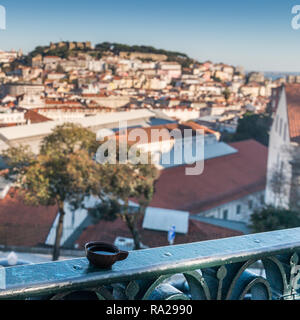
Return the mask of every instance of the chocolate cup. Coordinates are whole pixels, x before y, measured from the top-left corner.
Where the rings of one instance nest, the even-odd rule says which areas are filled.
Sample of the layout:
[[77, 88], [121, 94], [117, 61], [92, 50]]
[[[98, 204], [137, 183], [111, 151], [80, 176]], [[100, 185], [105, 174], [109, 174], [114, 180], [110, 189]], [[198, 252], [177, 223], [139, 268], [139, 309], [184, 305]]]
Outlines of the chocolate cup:
[[[113, 245], [101, 242], [90, 242], [85, 245], [86, 256], [90, 263], [95, 266], [101, 268], [109, 268], [114, 264], [119, 261], [125, 260], [128, 256], [130, 252], [120, 250], [115, 246]], [[95, 252], [97, 251], [102, 251], [111, 253], [113, 254], [107, 255], [100, 254]]]

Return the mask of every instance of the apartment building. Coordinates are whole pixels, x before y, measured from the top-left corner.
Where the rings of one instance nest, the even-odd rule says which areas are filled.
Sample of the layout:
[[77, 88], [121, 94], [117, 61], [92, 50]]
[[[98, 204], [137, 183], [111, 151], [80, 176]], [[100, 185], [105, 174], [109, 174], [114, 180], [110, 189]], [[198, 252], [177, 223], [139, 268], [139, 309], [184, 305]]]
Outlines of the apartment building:
[[300, 84], [287, 84], [274, 92], [273, 99], [271, 103], [274, 111], [274, 119], [270, 134], [268, 162], [268, 174], [266, 196], [266, 203], [279, 207], [292, 208], [298, 208], [298, 203], [295, 203], [296, 199], [300, 197], [298, 184], [299, 176], [298, 168], [299, 164], [300, 122]]

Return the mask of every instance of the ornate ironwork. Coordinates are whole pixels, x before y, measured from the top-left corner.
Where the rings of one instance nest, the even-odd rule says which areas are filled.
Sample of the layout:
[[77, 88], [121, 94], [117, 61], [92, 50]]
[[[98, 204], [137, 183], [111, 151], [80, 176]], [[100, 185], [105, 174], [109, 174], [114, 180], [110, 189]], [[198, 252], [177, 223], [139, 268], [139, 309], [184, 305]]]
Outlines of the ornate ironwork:
[[[86, 259], [79, 259], [39, 265], [31, 265], [6, 269], [7, 288], [0, 291], [0, 298], [7, 299], [31, 298], [61, 300], [87, 299], [104, 300], [250, 300], [291, 300], [300, 299], [300, 267], [299, 263], [300, 241], [300, 229], [291, 229], [276, 232], [176, 246], [144, 250], [131, 253], [128, 260], [118, 263], [110, 270], [100, 270], [90, 266]], [[253, 266], [261, 265], [261, 275], [251, 272]]]

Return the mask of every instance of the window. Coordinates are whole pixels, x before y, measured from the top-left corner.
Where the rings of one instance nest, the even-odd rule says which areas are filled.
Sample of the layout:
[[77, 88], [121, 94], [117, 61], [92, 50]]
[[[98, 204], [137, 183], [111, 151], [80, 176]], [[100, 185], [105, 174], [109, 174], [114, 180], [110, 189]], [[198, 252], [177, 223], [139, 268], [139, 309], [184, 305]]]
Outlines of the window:
[[241, 205], [237, 205], [236, 212], [236, 213], [238, 216], [241, 212]]
[[284, 129], [284, 141], [286, 141], [287, 135], [287, 125], [285, 122]]
[[75, 223], [75, 212], [72, 212], [72, 220], [71, 224], [72, 222], [72, 227], [74, 227]]
[[277, 133], [278, 129], [278, 116], [276, 116], [275, 125], [275, 130]]
[[265, 204], [265, 200], [264, 195], [261, 195], [260, 197], [260, 201], [261, 205], [264, 205]]
[[283, 172], [284, 165], [283, 161], [281, 161], [280, 166], [280, 173], [282, 176]]
[[248, 206], [250, 210], [253, 209], [253, 200], [249, 200], [248, 205]]
[[283, 121], [284, 120], [280, 119], [280, 124], [279, 135], [281, 136], [282, 135], [282, 131]]
[[223, 218], [224, 220], [228, 220], [228, 210], [224, 210], [223, 213]]

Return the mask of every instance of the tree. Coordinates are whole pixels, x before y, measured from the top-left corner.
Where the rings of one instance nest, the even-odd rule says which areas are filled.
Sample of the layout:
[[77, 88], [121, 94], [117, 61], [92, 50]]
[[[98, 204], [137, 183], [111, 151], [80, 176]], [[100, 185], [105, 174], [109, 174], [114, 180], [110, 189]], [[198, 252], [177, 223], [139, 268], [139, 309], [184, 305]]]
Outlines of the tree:
[[[73, 124], [65, 124], [55, 128], [53, 132], [42, 141], [39, 154], [34, 156], [29, 147], [17, 147], [11, 148], [2, 154], [3, 158], [9, 167], [9, 175], [15, 182], [20, 191], [20, 195], [26, 204], [47, 206], [58, 205], [58, 222], [52, 260], [58, 260], [65, 214], [64, 206], [67, 202], [73, 210], [84, 206], [84, 198], [92, 196], [99, 197], [101, 205], [89, 212], [98, 220], [103, 219], [114, 220], [118, 215], [123, 218], [132, 234], [136, 249], [140, 249], [140, 236], [138, 230], [138, 222], [152, 198], [154, 191], [154, 182], [158, 176], [158, 172], [155, 166], [140, 164], [122, 163], [117, 156], [115, 164], [103, 164], [96, 161], [96, 156], [99, 145], [93, 132]], [[136, 199], [139, 205], [134, 208], [130, 205], [130, 199]]]
[[297, 146], [292, 146], [284, 148], [286, 149], [285, 151], [283, 148], [283, 152], [287, 151], [286, 156], [287, 160], [288, 158], [288, 163], [284, 169], [284, 170], [289, 172], [290, 174], [289, 187], [290, 192], [289, 195], [289, 201], [290, 201], [289, 205], [292, 210], [296, 211], [300, 211], [300, 148]]
[[75, 209], [83, 205], [84, 199], [88, 196], [99, 194], [100, 169], [99, 166], [93, 159], [95, 147], [96, 137], [91, 131], [72, 124], [65, 124], [54, 129], [53, 133], [44, 139], [41, 146], [40, 154], [34, 157], [27, 147], [12, 148], [2, 155], [10, 168], [10, 174], [19, 174], [18, 185], [20, 189], [22, 197], [26, 204], [48, 206], [57, 205], [59, 217], [53, 254], [53, 261], [59, 259], [60, 249], [60, 245], [63, 229], [64, 218], [65, 214], [64, 205], [67, 202]]
[[192, 59], [186, 54], [180, 52], [176, 52], [167, 50], [159, 49], [149, 46], [143, 46], [145, 45], [140, 46], [136, 45], [131, 46], [124, 44], [105, 42], [95, 45], [95, 50], [104, 55], [107, 52], [111, 52], [116, 55], [118, 55], [122, 52], [132, 53], [133, 52], [151, 54], [161, 54], [166, 56], [168, 61], [174, 61], [179, 63], [184, 68], [188, 67], [192, 64], [196, 62], [196, 61]]
[[56, 69], [56, 72], [59, 73], [65, 73], [65, 71], [61, 64], [59, 64]]
[[218, 77], [213, 76], [212, 79], [216, 82], [222, 83], [221, 82], [223, 81]]
[[[101, 194], [98, 196], [101, 198], [102, 202], [96, 209], [90, 210], [91, 215], [98, 220], [103, 219], [110, 220], [120, 216], [126, 224], [134, 240], [135, 250], [139, 250], [141, 247], [141, 238], [138, 228], [138, 224], [145, 211], [152, 199], [154, 191], [155, 182], [159, 176], [159, 172], [155, 166], [150, 163], [150, 155], [147, 154], [149, 164], [144, 164], [140, 163], [134, 164], [129, 161], [124, 164], [121, 163], [118, 157], [121, 146], [117, 145], [116, 162], [115, 164], [106, 163], [101, 166]], [[130, 200], [133, 199], [138, 203], [138, 206], [130, 206]], [[136, 155], [140, 155], [138, 151]], [[129, 151], [127, 155], [129, 158]]]
[[276, 208], [272, 206], [267, 206], [259, 211], [254, 212], [251, 217], [251, 222], [250, 229], [255, 233], [266, 232], [285, 229], [289, 228], [293, 228], [300, 227], [300, 214], [297, 212], [281, 208]]
[[79, 150], [83, 150], [87, 151], [91, 155], [95, 155], [98, 145], [96, 138], [96, 134], [89, 130], [81, 127], [82, 126], [70, 123], [65, 124], [56, 127], [51, 134], [43, 139], [41, 146], [40, 153], [43, 155], [49, 155], [54, 154], [63, 156], [72, 154]]
[[288, 190], [289, 182], [283, 169], [283, 167], [279, 169], [276, 167], [272, 170], [271, 174], [270, 183], [270, 187], [273, 193], [275, 198], [275, 202], [274, 205], [281, 207], [283, 207], [284, 203], [284, 199], [288, 196]]
[[228, 101], [231, 95], [231, 90], [230, 92], [229, 88], [226, 88], [223, 92], [224, 97], [226, 101]]
[[230, 136], [230, 141], [241, 141], [251, 139], [255, 140], [268, 147], [269, 141], [269, 132], [272, 122], [271, 117], [267, 114], [256, 114], [248, 112], [240, 120], [239, 118], [238, 127], [236, 132], [231, 138]]
[[21, 146], [17, 147], [12, 147], [2, 152], [1, 157], [8, 167], [9, 171], [8, 170], [7, 178], [14, 181], [17, 176], [24, 173], [25, 168], [29, 166], [34, 163], [35, 159], [34, 160], [34, 155], [31, 151], [30, 147], [28, 146]]
[[295, 212], [300, 212], [300, 150], [298, 146], [294, 145], [281, 145], [280, 148], [280, 157], [281, 161], [276, 165], [272, 169], [270, 173], [269, 185], [272, 192], [274, 196], [274, 203], [271, 203], [276, 207], [286, 207]]

